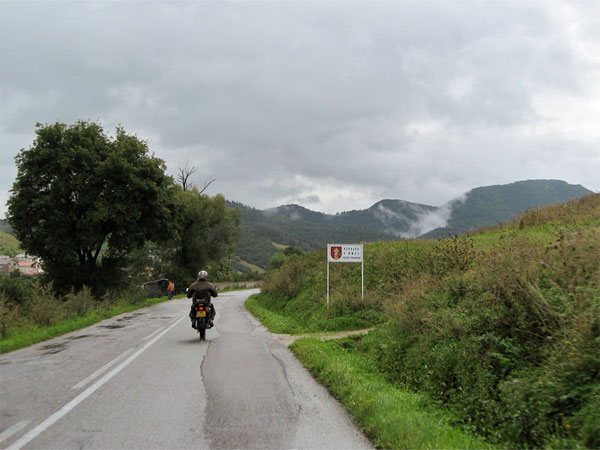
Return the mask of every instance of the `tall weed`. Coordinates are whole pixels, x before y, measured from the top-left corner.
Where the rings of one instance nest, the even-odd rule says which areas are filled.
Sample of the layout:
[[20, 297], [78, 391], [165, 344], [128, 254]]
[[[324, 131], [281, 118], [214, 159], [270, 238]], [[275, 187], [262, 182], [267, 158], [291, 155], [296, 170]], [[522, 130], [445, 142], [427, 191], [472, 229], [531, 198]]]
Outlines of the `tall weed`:
[[303, 285], [303, 266], [298, 258], [291, 258], [286, 264], [266, 277], [264, 285], [265, 290], [285, 299], [291, 299], [299, 293]]
[[[432, 264], [434, 274], [423, 274], [422, 280], [412, 280], [401, 295], [388, 304], [387, 311], [393, 321], [373, 346], [380, 367], [393, 381], [427, 392], [459, 413], [463, 422], [496, 442], [509, 442], [513, 445], [542, 446], [553, 440], [583, 440], [587, 445], [596, 442], [599, 430], [584, 412], [589, 412], [600, 384], [599, 294], [600, 252], [600, 233], [593, 229], [560, 233], [553, 244], [547, 247], [535, 246], [521, 236], [508, 237], [496, 250], [478, 254], [469, 264]], [[442, 249], [442, 255], [460, 255], [453, 244]]]
[[29, 292], [23, 305], [23, 309], [27, 316], [30, 322], [34, 326], [49, 326], [59, 323], [66, 315], [62, 305], [62, 301], [54, 295], [52, 284], [44, 284], [38, 279], [33, 285]]
[[63, 297], [57, 297], [51, 284], [44, 284], [40, 278], [31, 278], [7, 276], [0, 279], [0, 299], [0, 338], [5, 339], [11, 339], [15, 336], [26, 334], [32, 331], [60, 325], [71, 319], [91, 317], [94, 313], [99, 312], [100, 316], [111, 308], [142, 304], [148, 300], [144, 290], [133, 288], [122, 291], [110, 291], [100, 300], [96, 299], [89, 288], [84, 287], [80, 292], [72, 292]]
[[83, 316], [94, 310], [98, 307], [98, 303], [95, 299], [90, 288], [84, 287], [80, 292], [72, 292], [66, 295], [62, 305], [64, 310], [65, 316], [70, 318], [72, 317]]
[[19, 310], [20, 306], [13, 303], [6, 299], [3, 293], [0, 290], [0, 338], [3, 338], [8, 335], [23, 324], [23, 319]]
[[[429, 397], [451, 409], [460, 422], [491, 441], [513, 447], [600, 447], [600, 195], [595, 195], [523, 214], [516, 222], [477, 234], [438, 241], [411, 241], [365, 245], [365, 286], [369, 303], [359, 303], [355, 294], [360, 275], [358, 265], [341, 265], [331, 274], [336, 286], [331, 295], [331, 317], [344, 321], [366, 304], [371, 312], [384, 311], [387, 323], [357, 342], [362, 354], [368, 355], [386, 378], [396, 384], [428, 393]], [[325, 255], [319, 254], [306, 256], [272, 274], [264, 289], [282, 314], [292, 315], [298, 324], [313, 326], [316, 312], [324, 315]], [[305, 311], [304, 317], [296, 314], [300, 305]]]

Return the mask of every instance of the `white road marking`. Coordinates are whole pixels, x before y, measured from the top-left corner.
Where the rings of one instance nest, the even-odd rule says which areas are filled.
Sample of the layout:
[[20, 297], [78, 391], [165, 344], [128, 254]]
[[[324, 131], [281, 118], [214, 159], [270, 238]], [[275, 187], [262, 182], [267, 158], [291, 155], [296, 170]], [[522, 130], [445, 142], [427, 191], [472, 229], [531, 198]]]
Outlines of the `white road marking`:
[[[182, 319], [175, 319], [173, 323], [176, 323], [180, 321]], [[185, 315], [184, 317], [186, 317]]]
[[143, 340], [147, 340], [149, 339], [162, 330], [164, 328], [159, 328], [159, 329], [155, 331], [143, 339]]
[[106, 371], [118, 362], [123, 359], [135, 350], [135, 348], [130, 348], [114, 359], [96, 371], [76, 385], [71, 388], [73, 389], [77, 389], [81, 388], [89, 383], [95, 379]]
[[0, 434], [0, 444], [27, 426], [30, 422], [31, 421], [22, 421], [18, 423], [9, 428]]
[[103, 377], [94, 384], [88, 388], [59, 410], [26, 434], [20, 439], [5, 450], [18, 450], [30, 442], [55, 423], [67, 414], [78, 405], [132, 362], [146, 350], [178, 324], [182, 320], [187, 316], [183, 316], [162, 332], [142, 347], [132, 355]]

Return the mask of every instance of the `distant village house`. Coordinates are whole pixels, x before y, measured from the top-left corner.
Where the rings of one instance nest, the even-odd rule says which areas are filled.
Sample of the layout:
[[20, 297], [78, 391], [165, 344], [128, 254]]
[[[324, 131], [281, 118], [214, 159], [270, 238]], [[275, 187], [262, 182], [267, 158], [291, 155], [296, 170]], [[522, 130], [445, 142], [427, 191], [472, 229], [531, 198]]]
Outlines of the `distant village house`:
[[12, 258], [8, 256], [0, 255], [0, 273], [9, 273], [17, 271], [25, 275], [35, 275], [43, 272], [42, 271], [39, 258], [31, 256], [22, 253]]

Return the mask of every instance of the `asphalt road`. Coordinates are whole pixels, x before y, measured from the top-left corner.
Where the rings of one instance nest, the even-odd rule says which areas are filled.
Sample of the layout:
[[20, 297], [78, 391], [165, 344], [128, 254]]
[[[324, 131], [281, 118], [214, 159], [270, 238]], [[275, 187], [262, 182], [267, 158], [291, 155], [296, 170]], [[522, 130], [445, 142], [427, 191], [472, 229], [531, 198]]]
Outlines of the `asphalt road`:
[[217, 310], [216, 327], [207, 331], [207, 341], [200, 342], [187, 317], [190, 301], [185, 299], [164, 303], [107, 320], [88, 328], [8, 354], [0, 356], [0, 448], [76, 449], [133, 449], [137, 448], [168, 449], [201, 448], [228, 449], [264, 448], [268, 449], [287, 448], [333, 449], [372, 448], [371, 444], [356, 428], [345, 411], [308, 373], [285, 346], [246, 311], [242, 303], [253, 291], [222, 293], [214, 302]]

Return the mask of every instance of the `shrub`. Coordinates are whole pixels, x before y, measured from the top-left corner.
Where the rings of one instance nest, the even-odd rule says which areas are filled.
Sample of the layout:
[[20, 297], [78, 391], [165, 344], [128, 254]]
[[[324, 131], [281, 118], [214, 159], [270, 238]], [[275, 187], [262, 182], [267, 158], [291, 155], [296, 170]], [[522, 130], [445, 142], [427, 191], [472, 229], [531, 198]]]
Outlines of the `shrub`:
[[3, 293], [0, 290], [0, 337], [6, 337], [13, 331], [22, 325], [23, 321], [19, 309], [19, 305], [10, 302], [5, 298]]
[[270, 292], [277, 296], [287, 299], [291, 299], [299, 293], [303, 285], [303, 266], [298, 258], [291, 258], [282, 266], [266, 276], [265, 280], [264, 289], [268, 292]]
[[17, 271], [7, 274], [0, 275], [0, 294], [3, 294], [8, 301], [15, 305], [19, 305], [23, 304], [30, 288], [31, 288], [33, 281], [37, 279], [38, 277], [25, 276]]
[[36, 280], [29, 291], [23, 306], [23, 309], [29, 321], [35, 326], [48, 326], [56, 324], [66, 316], [62, 305], [62, 301], [54, 295], [52, 284], [43, 284]]
[[[331, 275], [335, 282], [329, 314], [324, 314], [324, 254], [309, 255], [273, 273], [265, 288], [271, 296], [269, 302], [301, 325], [320, 328], [358, 325], [357, 314], [385, 312], [387, 322], [356, 344], [390, 382], [428, 393], [429, 397], [451, 409], [462, 423], [494, 442], [513, 447], [600, 447], [600, 194], [548, 208], [533, 210], [521, 216], [517, 222], [476, 234], [437, 241], [411, 241], [365, 245], [365, 288], [371, 303], [357, 301], [356, 287], [360, 282], [360, 271], [352, 265], [339, 265]], [[314, 318], [321, 313], [323, 326]], [[302, 306], [304, 315], [297, 314]]]
[[557, 232], [555, 241], [544, 247], [519, 235], [504, 235], [497, 247], [475, 255], [469, 264], [453, 241], [435, 248], [432, 256], [441, 254], [442, 262], [432, 262], [433, 273], [407, 283], [402, 293], [387, 303], [387, 311], [394, 321], [380, 333], [380, 339], [369, 338], [379, 368], [393, 381], [428, 393], [435, 399], [450, 406], [464, 422], [480, 433], [497, 442], [509, 442], [513, 445], [542, 446], [554, 440], [582, 439], [588, 444], [596, 441], [600, 429], [589, 418], [590, 404], [595, 403], [600, 377], [600, 294], [600, 233], [593, 229]]
[[62, 306], [66, 317], [84, 316], [89, 312], [97, 308], [98, 304], [91, 291], [88, 287], [84, 287], [82, 290], [76, 293], [73, 291], [66, 296]]

